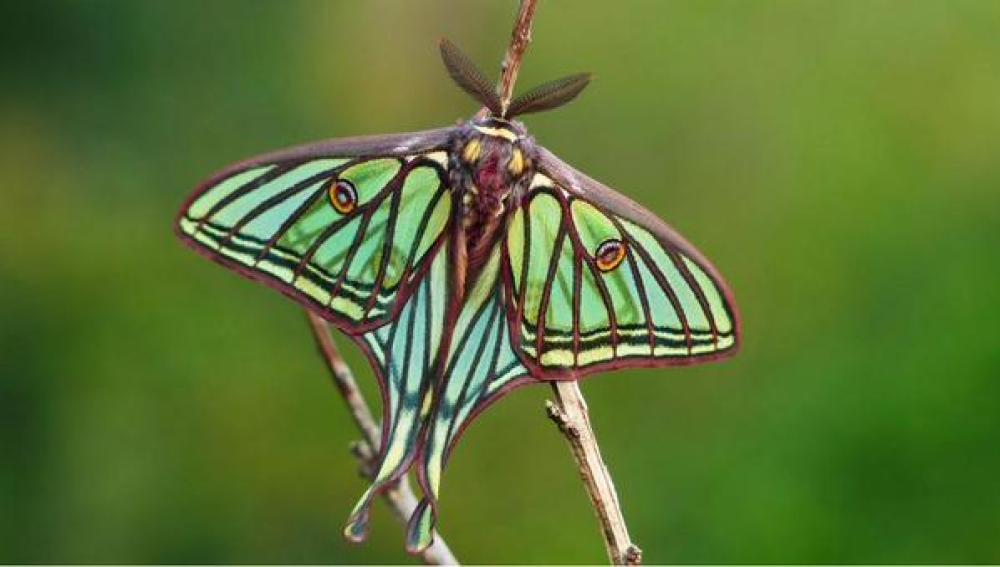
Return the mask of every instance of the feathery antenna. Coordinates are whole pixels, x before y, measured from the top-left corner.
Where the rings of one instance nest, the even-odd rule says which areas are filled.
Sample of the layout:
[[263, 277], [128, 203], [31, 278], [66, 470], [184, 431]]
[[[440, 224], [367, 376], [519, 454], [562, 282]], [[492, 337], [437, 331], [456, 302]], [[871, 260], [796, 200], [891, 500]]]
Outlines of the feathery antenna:
[[592, 77], [591, 73], [581, 73], [568, 76], [540, 85], [516, 98], [504, 109], [500, 94], [473, 61], [452, 42], [445, 38], [441, 38], [439, 45], [441, 56], [450, 76], [458, 86], [489, 110], [493, 116], [501, 118], [512, 118], [519, 115], [554, 109], [567, 103], [576, 98], [589, 83]]
[[470, 58], [463, 53], [457, 46], [446, 38], [442, 38], [439, 43], [440, 50], [442, 59], [451, 77], [457, 85], [486, 107], [496, 116], [500, 116], [502, 112], [500, 99], [493, 85], [475, 65]]
[[506, 113], [508, 117], [554, 109], [567, 103], [576, 98], [589, 83], [592, 77], [592, 73], [581, 73], [562, 78], [540, 85], [521, 95], [511, 102]]

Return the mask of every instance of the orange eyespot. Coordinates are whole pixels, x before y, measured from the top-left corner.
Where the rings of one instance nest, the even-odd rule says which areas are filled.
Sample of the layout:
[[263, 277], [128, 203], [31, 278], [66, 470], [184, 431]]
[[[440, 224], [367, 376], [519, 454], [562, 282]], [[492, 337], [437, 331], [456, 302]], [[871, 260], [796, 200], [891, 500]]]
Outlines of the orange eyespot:
[[615, 239], [608, 239], [601, 243], [598, 247], [594, 255], [596, 266], [603, 272], [608, 272], [618, 267], [626, 257], [626, 247], [622, 241]]
[[329, 199], [335, 210], [342, 214], [347, 214], [353, 211], [357, 206], [357, 193], [355, 187], [349, 182], [345, 180], [337, 180], [330, 185], [328, 192]]

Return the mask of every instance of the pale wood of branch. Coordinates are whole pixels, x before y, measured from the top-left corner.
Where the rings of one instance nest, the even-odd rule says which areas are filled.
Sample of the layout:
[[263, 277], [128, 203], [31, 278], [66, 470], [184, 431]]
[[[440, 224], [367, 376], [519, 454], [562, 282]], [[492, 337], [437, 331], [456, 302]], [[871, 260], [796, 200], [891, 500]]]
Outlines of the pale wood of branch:
[[[378, 451], [381, 440], [380, 429], [365, 400], [350, 369], [341, 356], [333, 340], [331, 333], [332, 328], [327, 321], [310, 311], [306, 312], [318, 348], [332, 376], [334, 383], [346, 402], [349, 412], [364, 437], [351, 446], [352, 453], [360, 460], [362, 474], [371, 481], [376, 471]], [[393, 487], [381, 494], [395, 516], [405, 527], [418, 502], [408, 479], [405, 477]], [[449, 548], [440, 533], [435, 532], [433, 544], [421, 553], [420, 557], [427, 565], [457, 565], [458, 561]]]
[[512, 34], [510, 43], [503, 61], [502, 66], [499, 90], [503, 112], [505, 114], [511, 101], [515, 84], [520, 70], [524, 55], [532, 39], [532, 29], [534, 16], [537, 5], [537, 0], [522, 0], [518, 12]]
[[588, 407], [577, 381], [558, 381], [551, 384], [557, 402], [548, 401], [546, 407], [549, 417], [554, 421], [569, 443], [595, 512], [600, 523], [610, 562], [615, 565], [640, 565], [642, 561], [641, 551], [630, 539], [613, 481], [601, 454], [598, 443], [590, 422]]

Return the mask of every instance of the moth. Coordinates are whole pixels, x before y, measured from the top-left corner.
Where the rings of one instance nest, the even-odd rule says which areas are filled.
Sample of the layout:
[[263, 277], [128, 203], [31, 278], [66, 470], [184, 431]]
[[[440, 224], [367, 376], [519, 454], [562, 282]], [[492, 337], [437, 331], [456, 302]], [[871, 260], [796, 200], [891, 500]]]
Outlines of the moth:
[[697, 249], [645, 208], [568, 165], [536, 142], [516, 116], [557, 108], [575, 98], [589, 84], [590, 74], [578, 74], [544, 84], [505, 104], [481, 71], [453, 44], [443, 39], [439, 48], [450, 77], [485, 108], [461, 125], [414, 133], [330, 140], [256, 157], [227, 168], [201, 184], [182, 207], [175, 221], [179, 237], [197, 252], [246, 277], [274, 288], [331, 322], [359, 345], [373, 366], [382, 394], [381, 448], [375, 477], [349, 516], [344, 535], [358, 542], [366, 537], [371, 500], [414, 467], [423, 496], [407, 527], [407, 549], [417, 553], [432, 543], [442, 471], [461, 434], [481, 412], [509, 392], [528, 383], [579, 379], [595, 373], [622, 368], [682, 365], [715, 360], [736, 353], [742, 333], [732, 293], [715, 268]]

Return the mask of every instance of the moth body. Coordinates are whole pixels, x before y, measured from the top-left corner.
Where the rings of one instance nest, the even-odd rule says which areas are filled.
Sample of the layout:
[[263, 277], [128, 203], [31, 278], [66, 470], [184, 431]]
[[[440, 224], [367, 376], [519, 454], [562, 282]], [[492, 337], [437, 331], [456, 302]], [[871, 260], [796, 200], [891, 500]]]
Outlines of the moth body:
[[452, 187], [456, 202], [460, 203], [461, 222], [455, 225], [462, 233], [456, 246], [465, 258], [471, 276], [480, 267], [490, 251], [498, 231], [506, 227], [510, 213], [514, 210], [527, 189], [534, 172], [535, 151], [533, 142], [522, 125], [516, 122], [493, 118], [469, 121], [457, 131], [453, 145], [451, 169]]

